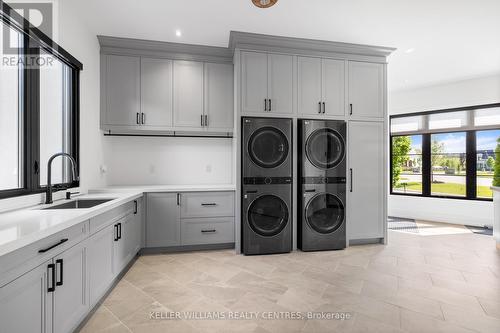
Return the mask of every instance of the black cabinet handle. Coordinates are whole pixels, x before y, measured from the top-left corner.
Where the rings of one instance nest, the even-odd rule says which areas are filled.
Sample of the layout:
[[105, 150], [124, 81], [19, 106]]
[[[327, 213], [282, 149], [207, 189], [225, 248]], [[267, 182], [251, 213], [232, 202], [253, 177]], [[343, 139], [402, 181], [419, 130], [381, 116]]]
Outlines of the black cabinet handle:
[[323, 104], [323, 112], [321, 113], [325, 114], [326, 110], [326, 103], [325, 102], [321, 103]]
[[118, 224], [115, 224], [114, 227], [114, 241], [118, 241], [119, 240], [118, 235]]
[[122, 223], [118, 223], [118, 239], [119, 241], [122, 237]]
[[264, 111], [268, 111], [267, 108], [267, 99], [265, 99], [264, 102], [264, 107], [265, 105]]
[[350, 107], [350, 115], [353, 115], [353, 105], [351, 102]]
[[140, 117], [139, 113], [136, 113], [136, 124], [138, 124], [139, 126], [140, 122]]
[[145, 113], [141, 113], [142, 117], [141, 115], [142, 123], [144, 126], [146, 119]]
[[273, 100], [269, 99], [269, 111], [272, 111], [272, 101]]
[[180, 193], [177, 193], [177, 205], [180, 206]]
[[218, 204], [214, 203], [202, 203], [201, 206], [206, 206], [204, 207], [211, 206], [215, 206]]
[[39, 253], [45, 253], [58, 246], [59, 246], [64, 243], [68, 241], [68, 239], [66, 238], [64, 239], [62, 239], [57, 243], [45, 249], [42, 249], [37, 252]]
[[350, 168], [350, 192], [353, 192], [353, 170], [354, 169]]
[[201, 230], [202, 233], [215, 233], [216, 231], [216, 229], [213, 229], [209, 230]]
[[322, 111], [321, 106], [321, 102], [318, 103], [319, 107], [318, 113], [321, 114]]
[[55, 290], [55, 278], [56, 280], [55, 273], [55, 264], [51, 263], [52, 264], [48, 264], [47, 269], [47, 279], [48, 287], [47, 291], [50, 292], [54, 292]]
[[138, 203], [136, 199], [134, 202], [134, 214], [135, 216], [138, 212]]
[[[57, 259], [56, 262], [56, 266], [59, 265], [59, 281], [56, 281], [56, 286], [62, 286], [63, 284], [63, 275], [64, 277], [63, 268], [63, 259]], [[57, 270], [57, 267], [56, 268]]]
[[204, 126], [203, 121], [203, 115], [200, 115], [200, 124], [202, 128]]

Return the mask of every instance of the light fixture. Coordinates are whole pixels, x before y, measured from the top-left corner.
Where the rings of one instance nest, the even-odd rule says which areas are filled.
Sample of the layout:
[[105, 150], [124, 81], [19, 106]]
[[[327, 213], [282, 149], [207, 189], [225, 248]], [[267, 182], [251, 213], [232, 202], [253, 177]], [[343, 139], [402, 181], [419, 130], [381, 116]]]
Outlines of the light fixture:
[[278, 0], [252, 0], [253, 4], [258, 7], [261, 8], [268, 8], [276, 4]]
[[181, 37], [182, 35], [182, 33], [180, 29], [177, 29], [175, 32], [175, 34], [177, 37]]

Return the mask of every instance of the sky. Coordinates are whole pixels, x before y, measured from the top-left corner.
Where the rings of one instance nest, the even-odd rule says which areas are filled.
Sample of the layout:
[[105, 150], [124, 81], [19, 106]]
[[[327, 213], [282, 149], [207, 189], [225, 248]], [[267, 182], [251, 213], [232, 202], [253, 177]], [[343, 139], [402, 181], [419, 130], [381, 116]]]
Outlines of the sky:
[[[440, 142], [444, 142], [444, 153], [465, 153], [466, 141], [466, 137], [465, 132], [459, 132], [455, 133], [432, 134], [432, 140], [439, 140]], [[500, 130], [489, 130], [487, 131], [483, 131], [477, 132], [477, 150], [494, 150], [497, 144], [497, 140], [500, 136]], [[422, 135], [411, 136], [411, 150], [410, 154], [413, 154], [421, 150], [422, 140]]]

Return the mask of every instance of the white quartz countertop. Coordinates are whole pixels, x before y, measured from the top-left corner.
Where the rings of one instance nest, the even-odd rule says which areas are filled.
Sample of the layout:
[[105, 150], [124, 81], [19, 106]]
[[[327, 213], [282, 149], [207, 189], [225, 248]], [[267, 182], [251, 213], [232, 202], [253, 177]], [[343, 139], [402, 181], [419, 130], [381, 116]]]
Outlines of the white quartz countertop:
[[164, 192], [192, 192], [215, 191], [235, 191], [236, 187], [235, 185], [231, 185], [226, 185], [148, 185], [126, 186], [113, 186], [107, 187], [100, 189], [95, 189], [88, 192], [93, 193], [104, 193], [135, 192], [151, 193]]
[[79, 196], [72, 199], [83, 199], [105, 198], [114, 200], [86, 209], [76, 209], [42, 210], [44, 208], [64, 203], [67, 200], [60, 200], [56, 201], [51, 205], [45, 205], [41, 204], [36, 206], [3, 213], [0, 214], [0, 257], [28, 245], [43, 239], [103, 213], [142, 196], [144, 191], [124, 191], [108, 193], [96, 193]]

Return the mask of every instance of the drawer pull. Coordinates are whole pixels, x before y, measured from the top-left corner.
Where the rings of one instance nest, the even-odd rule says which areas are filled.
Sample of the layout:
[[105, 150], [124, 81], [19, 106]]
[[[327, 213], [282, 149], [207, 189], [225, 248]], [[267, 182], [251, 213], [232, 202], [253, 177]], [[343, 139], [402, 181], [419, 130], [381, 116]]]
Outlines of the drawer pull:
[[64, 239], [62, 239], [57, 243], [45, 249], [39, 250], [38, 253], [43, 253], [47, 252], [56, 247], [68, 241], [68, 239], [66, 238]]
[[217, 204], [215, 203], [203, 203], [200, 205], [206, 207], [213, 206], [217, 206]]
[[215, 233], [216, 231], [216, 229], [213, 229], [209, 230], [201, 230], [202, 233]]

